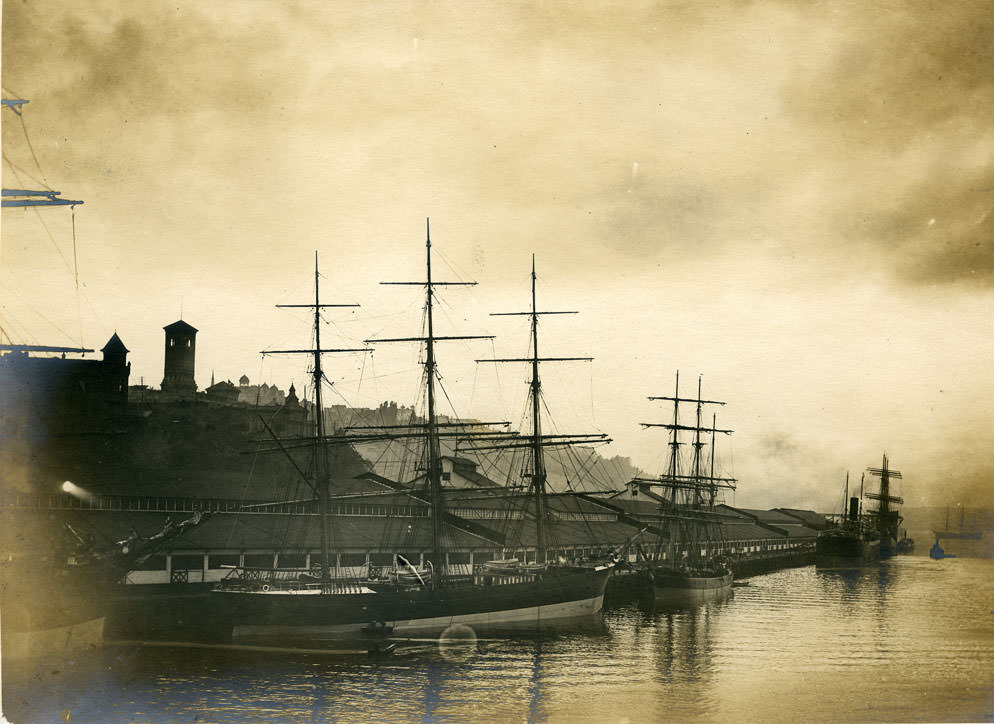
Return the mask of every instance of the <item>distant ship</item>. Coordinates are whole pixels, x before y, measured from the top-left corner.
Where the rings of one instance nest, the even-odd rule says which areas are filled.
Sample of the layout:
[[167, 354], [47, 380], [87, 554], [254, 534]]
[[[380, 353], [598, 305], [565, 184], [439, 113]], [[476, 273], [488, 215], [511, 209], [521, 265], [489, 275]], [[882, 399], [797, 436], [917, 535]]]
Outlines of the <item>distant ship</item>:
[[938, 537], [930, 549], [929, 554], [930, 558], [938, 560], [945, 558], [954, 558], [957, 556], [953, 554], [947, 554], [941, 546]]
[[981, 540], [983, 535], [983, 530], [965, 530], [965, 508], [960, 507], [960, 518], [958, 530], [954, 531], [949, 527], [949, 509], [948, 505], [946, 509], [945, 524], [943, 529], [933, 531], [938, 539], [977, 540]]
[[891, 479], [902, 479], [902, 472], [889, 468], [888, 456], [884, 453], [882, 457], [882, 465], [878, 468], [867, 468], [867, 473], [880, 478], [879, 492], [867, 492], [864, 497], [877, 502], [877, 509], [870, 511], [871, 518], [876, 527], [880, 544], [880, 557], [888, 557], [897, 553], [899, 527], [903, 519], [895, 506], [903, 504], [903, 498], [892, 494], [891, 487]]
[[908, 554], [913, 552], [915, 547], [915, 543], [914, 539], [908, 536], [906, 531], [904, 531], [903, 536], [896, 542], [896, 553], [901, 554]]

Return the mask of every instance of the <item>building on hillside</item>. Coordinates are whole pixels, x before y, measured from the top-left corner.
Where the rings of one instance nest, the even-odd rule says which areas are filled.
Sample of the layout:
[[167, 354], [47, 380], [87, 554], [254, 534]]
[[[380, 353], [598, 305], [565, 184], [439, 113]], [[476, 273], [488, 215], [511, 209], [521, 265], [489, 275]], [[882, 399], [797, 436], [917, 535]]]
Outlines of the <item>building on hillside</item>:
[[278, 387], [264, 383], [260, 385], [251, 385], [249, 378], [245, 375], [241, 375], [239, 381], [237, 402], [244, 404], [258, 406], [278, 406], [283, 404], [285, 400], [284, 394]]
[[237, 404], [239, 401], [239, 390], [229, 381], [223, 381], [215, 383], [212, 378], [212, 383], [205, 391], [205, 396], [208, 401], [214, 402], [220, 404]]
[[[0, 426], [4, 439], [34, 439], [56, 435], [86, 433], [106, 427], [111, 416], [122, 411], [127, 405], [130, 364], [127, 360], [128, 350], [115, 332], [101, 350], [102, 359], [87, 359], [84, 355], [93, 351], [31, 346], [7, 345], [0, 347]], [[66, 356], [79, 353], [79, 358]]]
[[164, 375], [161, 385], [162, 397], [169, 400], [191, 399], [196, 395], [197, 387], [195, 380], [196, 335], [199, 330], [182, 320], [180, 320], [164, 327], [165, 337]]

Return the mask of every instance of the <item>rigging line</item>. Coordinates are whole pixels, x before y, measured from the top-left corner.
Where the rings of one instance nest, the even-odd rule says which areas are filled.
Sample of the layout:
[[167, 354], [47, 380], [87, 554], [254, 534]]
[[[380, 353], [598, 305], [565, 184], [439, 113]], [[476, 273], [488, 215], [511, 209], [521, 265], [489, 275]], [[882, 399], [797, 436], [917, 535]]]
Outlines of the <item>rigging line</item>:
[[[586, 463], [579, 460], [579, 452], [574, 451], [577, 458], [577, 462], [581, 465], [580, 472], [590, 477], [586, 478], [591, 480], [597, 485], [599, 489], [605, 491], [613, 488], [607, 481], [600, 478], [596, 473], [597, 465], [608, 462], [601, 455], [594, 450], [590, 448], [588, 459]], [[607, 468], [606, 464], [601, 468]], [[588, 471], [584, 473], [584, 468]], [[606, 469], [602, 471], [607, 473]]]
[[474, 410], [475, 395], [477, 387], [479, 374], [479, 365], [474, 365], [473, 372], [473, 378], [471, 386], [471, 392], [468, 407], [469, 410]]
[[[64, 263], [69, 271], [72, 272], [73, 270], [69, 264], [54, 238], [53, 234], [52, 234], [39, 211], [39, 207], [35, 206], [31, 207], [45, 230], [54, 247], [58, 252]], [[19, 185], [24, 185], [20, 178], [20, 177], [16, 170], [12, 168], [15, 178], [18, 182]]]
[[32, 207], [32, 209], [45, 230], [49, 238], [69, 272], [75, 275], [73, 267], [71, 266], [60, 248], [47, 224], [45, 222], [37, 206]]
[[[498, 397], [500, 402], [501, 410], [506, 413], [508, 408], [505, 399], [499, 369], [500, 365], [493, 364], [498, 392]], [[492, 357], [497, 358], [495, 339], [491, 339], [490, 342], [492, 350]]]
[[432, 248], [433, 256], [438, 257], [460, 282], [466, 281], [469, 277], [459, 266], [452, 261], [442, 252], [438, 248], [433, 246]]
[[[575, 462], [579, 467], [575, 468], [576, 474], [579, 479], [587, 479], [588, 473], [591, 473], [598, 457], [597, 453], [593, 449], [589, 449], [586, 462], [580, 460], [578, 451], [574, 450], [570, 450], [570, 454], [575, 456]], [[595, 476], [590, 475], [591, 478]]]
[[83, 347], [83, 336], [82, 319], [79, 286], [77, 243], [75, 219], [75, 211], [74, 206], [71, 209], [71, 223], [73, 247], [73, 262], [74, 280], [76, 292], [77, 317], [79, 325], [79, 332], [80, 346]]
[[40, 185], [44, 185], [42, 181], [23, 168], [12, 162], [4, 151], [2, 155], [3, 160], [13, 169], [11, 170], [19, 171], [36, 183]]
[[487, 455], [483, 453], [477, 453], [475, 459], [480, 462], [480, 466], [485, 470], [486, 476], [489, 479], [497, 482], [499, 478], [503, 477], [505, 482], [504, 487], [509, 487], [511, 476], [516, 464], [517, 450], [512, 449], [511, 451], [501, 450], [494, 451], [493, 455]]
[[[60, 333], [67, 340], [74, 340], [73, 335], [67, 332], [29, 303], [22, 300], [21, 303], [26, 305], [29, 309], [40, 317], [44, 321]], [[21, 326], [22, 330], [26, 333], [26, 329], [21, 325], [17, 326]]]
[[36, 155], [27, 130], [23, 115], [17, 113], [23, 133], [32, 157], [41, 176], [46, 189], [50, 191], [52, 190], [50, 186], [48, 186], [47, 180]]
[[[378, 453], [375, 457], [375, 459], [369, 461], [374, 471], [377, 471], [377, 466], [381, 465], [384, 457], [388, 454], [393, 443], [400, 441], [387, 440], [385, 445], [383, 445], [381, 449], [377, 443], [369, 443], [360, 445], [363, 447], [371, 447], [375, 453], [378, 448]], [[405, 445], [408, 443], [400, 443]]]
[[349, 401], [338, 389], [337, 387], [330, 379], [322, 369], [321, 377], [323, 381], [327, 383], [326, 387], [340, 398], [350, 410], [355, 410], [354, 406]]
[[438, 386], [449, 405], [449, 407], [452, 412], [454, 419], [458, 420], [462, 419], [458, 414], [452, 401], [445, 387], [442, 383], [440, 376], [438, 382]]
[[[244, 501], [246, 497], [249, 485], [251, 484], [252, 477], [254, 473], [255, 467], [259, 457], [258, 448], [252, 458], [249, 472], [244, 484], [242, 492], [241, 500]], [[231, 525], [226, 542], [226, 547], [230, 548], [235, 529], [241, 512], [236, 511], [235, 515], [236, 525]]]
[[[362, 388], [362, 384], [364, 379], [364, 375], [366, 364], [366, 358], [375, 356], [373, 351], [368, 354], [362, 354], [362, 362], [360, 370], [360, 375], [359, 380], [357, 386], [357, 392], [361, 392]], [[375, 382], [375, 375], [374, 380]]]
[[[36, 339], [29, 332], [27, 328], [15, 317], [8, 316], [0, 313], [0, 318], [7, 326], [3, 333], [7, 336], [8, 340], [13, 344], [14, 338], [10, 336], [9, 330], [14, 330], [14, 333], [20, 336], [25, 342]], [[0, 284], [0, 290], [3, 290], [6, 285]], [[36, 311], [28, 305], [36, 313]]]

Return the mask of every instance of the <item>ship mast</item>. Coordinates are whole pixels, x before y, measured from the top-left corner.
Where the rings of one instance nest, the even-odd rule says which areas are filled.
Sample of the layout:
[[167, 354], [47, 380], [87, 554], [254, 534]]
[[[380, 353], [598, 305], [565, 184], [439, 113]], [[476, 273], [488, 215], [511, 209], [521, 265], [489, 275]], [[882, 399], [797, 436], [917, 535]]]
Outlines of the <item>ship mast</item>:
[[[685, 543], [690, 536], [677, 534], [679, 530], [683, 533], [692, 525], [707, 525], [706, 519], [695, 517], [691, 511], [697, 511], [697, 517], [703, 502], [702, 489], [707, 483], [709, 494], [709, 508], [713, 507], [718, 488], [735, 489], [735, 478], [714, 476], [714, 443], [717, 433], [728, 435], [733, 431], [716, 428], [716, 415], [709, 429], [702, 426], [702, 410], [704, 405], [724, 405], [726, 402], [702, 399], [700, 377], [697, 398], [681, 398], [679, 392], [679, 372], [677, 369], [674, 396], [650, 396], [648, 400], [673, 402], [672, 423], [640, 423], [644, 428], [659, 427], [670, 430], [668, 472], [654, 479], [635, 478], [634, 482], [663, 486], [669, 491], [668, 508], [664, 513], [672, 519], [669, 526], [668, 559], [672, 564], [675, 560], [677, 542]], [[680, 470], [679, 448], [683, 444], [678, 437], [681, 431], [694, 433], [694, 454], [691, 475], [683, 474]], [[712, 442], [710, 475], [704, 476], [702, 469], [701, 450], [706, 443], [702, 439], [702, 433], [710, 433]], [[694, 403], [696, 407], [696, 425], [684, 425], [680, 423], [680, 403]], [[700, 558], [700, 546], [694, 545], [688, 552], [690, 559]], [[690, 503], [690, 511], [680, 509], [681, 502]]]
[[867, 468], [867, 472], [880, 478], [880, 493], [867, 493], [865, 497], [879, 501], [877, 515], [877, 526], [881, 546], [888, 546], [892, 538], [896, 539], [899, 522], [898, 512], [890, 508], [891, 503], [898, 504], [903, 503], [903, 498], [890, 494], [890, 478], [902, 478], [901, 472], [889, 469], [887, 456], [884, 452], [882, 460], [882, 466], [878, 468]]
[[428, 447], [427, 469], [432, 507], [432, 527], [433, 559], [440, 572], [444, 561], [441, 548], [442, 532], [442, 518], [441, 514], [443, 502], [441, 487], [441, 458], [435, 407], [435, 376], [437, 372], [434, 354], [433, 295], [431, 264], [430, 221], [426, 220], [426, 304], [427, 326], [425, 371], [427, 404], [427, 426], [426, 431]]
[[[538, 346], [538, 319], [540, 315], [577, 314], [577, 311], [537, 311], [535, 258], [533, 253], [531, 275], [531, 311], [521, 312], [492, 313], [491, 316], [526, 316], [530, 317], [531, 357], [522, 358], [482, 359], [476, 362], [525, 362], [531, 365], [531, 376], [529, 391], [532, 431], [526, 443], [532, 456], [531, 488], [536, 514], [536, 562], [541, 564], [547, 562], [549, 545], [548, 534], [547, 477], [544, 448], [550, 445], [611, 442], [605, 434], [545, 436], [542, 431], [541, 408], [541, 385], [539, 369], [540, 362], [561, 361], [592, 361], [592, 357], [540, 357]], [[517, 446], [516, 443], [505, 444], [497, 443], [486, 448], [478, 446], [471, 448], [477, 451], [485, 449], [504, 449]]]
[[329, 304], [320, 302], [318, 254], [315, 250], [314, 291], [314, 304], [289, 304], [275, 305], [279, 308], [308, 308], [314, 310], [314, 331], [315, 343], [313, 349], [275, 350], [266, 350], [261, 354], [309, 354], [313, 357], [312, 372], [315, 400], [315, 482], [313, 487], [318, 499], [320, 524], [321, 562], [321, 577], [324, 582], [331, 578], [331, 525], [329, 515], [329, 493], [330, 475], [328, 459], [328, 437], [325, 432], [322, 393], [324, 377], [322, 366], [322, 354], [330, 353], [372, 352], [371, 348], [339, 349], [322, 349], [320, 339], [321, 309], [328, 308], [359, 307], [359, 304]]
[[698, 396], [696, 406], [696, 424], [694, 432], [693, 475], [697, 484], [694, 490], [693, 506], [697, 509], [703, 501], [701, 486], [702, 487], [701, 453], [703, 447], [706, 443], [702, 441], [702, 408], [703, 406], [701, 396], [702, 376], [699, 374], [698, 385]]
[[445, 563], [443, 544], [444, 501], [441, 482], [441, 457], [438, 424], [435, 407], [435, 380], [437, 373], [434, 346], [437, 341], [480, 339], [493, 339], [493, 335], [451, 336], [441, 336], [434, 334], [433, 307], [436, 286], [475, 286], [476, 282], [433, 281], [431, 273], [431, 255], [430, 220], [426, 220], [426, 281], [380, 282], [385, 285], [403, 285], [424, 286], [426, 297], [426, 336], [414, 337], [364, 340], [368, 342], [384, 343], [399, 342], [424, 342], [426, 351], [424, 366], [426, 393], [427, 418], [424, 430], [427, 452], [427, 476], [429, 488], [429, 502], [431, 511], [432, 555], [431, 560], [439, 575], [432, 577], [432, 587], [437, 586]]

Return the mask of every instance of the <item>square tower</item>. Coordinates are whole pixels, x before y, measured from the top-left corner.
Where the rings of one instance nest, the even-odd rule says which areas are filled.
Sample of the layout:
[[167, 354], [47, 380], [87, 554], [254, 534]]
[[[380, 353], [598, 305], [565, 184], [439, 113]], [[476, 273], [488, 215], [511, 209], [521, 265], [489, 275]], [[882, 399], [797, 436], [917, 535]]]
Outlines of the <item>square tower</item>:
[[196, 340], [197, 329], [181, 320], [165, 326], [165, 351], [164, 376], [161, 387], [163, 393], [176, 398], [194, 397], [197, 387], [194, 377]]

